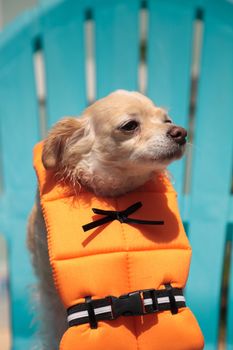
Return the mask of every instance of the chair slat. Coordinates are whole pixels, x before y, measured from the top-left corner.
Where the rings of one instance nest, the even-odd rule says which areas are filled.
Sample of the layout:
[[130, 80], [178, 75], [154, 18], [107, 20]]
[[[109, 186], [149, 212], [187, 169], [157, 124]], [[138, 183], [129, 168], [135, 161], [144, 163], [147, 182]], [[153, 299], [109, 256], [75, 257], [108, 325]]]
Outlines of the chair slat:
[[[13, 346], [14, 348], [14, 341], [21, 337], [28, 341], [33, 331], [31, 324], [32, 317], [30, 300], [30, 286], [33, 280], [28, 254], [26, 250], [26, 224], [28, 215], [33, 203], [36, 188], [35, 183], [35, 176], [32, 167], [32, 151], [33, 145], [39, 140], [38, 115], [33, 66], [33, 53], [32, 32], [34, 35], [34, 29], [29, 26], [18, 36], [12, 37], [10, 42], [5, 46], [0, 48], [0, 54], [2, 62], [0, 70], [0, 99], [1, 103], [0, 112], [0, 121], [2, 157], [3, 167], [3, 191], [1, 203], [3, 211], [2, 215], [1, 232], [6, 236], [8, 245], [9, 257], [10, 285], [12, 331], [14, 335]], [[13, 50], [15, 55], [9, 55]], [[4, 58], [7, 60], [3, 63]], [[22, 40], [21, 44], [18, 40]]]
[[18, 339], [14, 339], [14, 342], [11, 347], [11, 350], [26, 350], [37, 349], [35, 348], [39, 346], [39, 339], [36, 339], [38, 338], [34, 336], [33, 338], [26, 338], [23, 336], [21, 337], [16, 338]]
[[229, 284], [228, 290], [227, 307], [227, 320], [226, 339], [226, 350], [232, 350], [233, 348], [233, 224], [231, 224], [231, 258], [230, 265]]
[[[193, 33], [193, 22], [195, 15], [194, 1], [188, 1], [185, 2], [177, 0], [166, 1], [162, 0], [155, 1], [149, 0], [149, 32], [148, 71], [148, 95], [154, 100], [156, 104], [167, 108], [171, 116], [176, 124], [188, 127], [189, 102], [191, 69]], [[184, 170], [184, 160], [171, 165], [171, 172], [175, 180], [175, 185], [180, 200], [183, 192]]]
[[[230, 203], [229, 208], [230, 206], [229, 215], [229, 219], [228, 217], [229, 221], [229, 222], [233, 223], [233, 197], [232, 195], [230, 199]], [[233, 179], [232, 180], [233, 182]]]
[[42, 49], [44, 54], [47, 102], [48, 125], [49, 127], [63, 116], [72, 115], [78, 115], [85, 107], [87, 102], [86, 99], [85, 62], [84, 29], [84, 24], [85, 14], [83, 1], [66, 1], [58, 4], [57, 6], [45, 7], [41, 21], [42, 39]]
[[126, 1], [122, 0], [116, 1], [110, 0], [106, 1], [95, 1], [93, 9], [94, 13], [95, 29], [95, 44], [97, 87], [97, 98], [102, 97], [117, 89], [137, 90], [138, 86], [138, 74], [139, 52], [139, 16], [140, 0], [132, 0]]
[[[206, 349], [213, 349], [217, 348], [221, 286], [224, 248], [226, 235], [227, 216], [229, 208], [230, 196], [230, 188], [232, 169], [232, 159], [233, 101], [232, 97], [233, 89], [233, 81], [231, 72], [233, 71], [233, 22], [228, 24], [218, 15], [222, 11], [220, 1], [219, 5], [206, 7], [203, 51], [198, 99], [198, 105], [195, 140], [196, 149], [193, 170], [190, 227], [189, 234], [193, 251], [193, 259], [187, 291], [188, 299], [199, 321], [205, 336]], [[231, 7], [231, 17], [233, 13], [233, 7]]]

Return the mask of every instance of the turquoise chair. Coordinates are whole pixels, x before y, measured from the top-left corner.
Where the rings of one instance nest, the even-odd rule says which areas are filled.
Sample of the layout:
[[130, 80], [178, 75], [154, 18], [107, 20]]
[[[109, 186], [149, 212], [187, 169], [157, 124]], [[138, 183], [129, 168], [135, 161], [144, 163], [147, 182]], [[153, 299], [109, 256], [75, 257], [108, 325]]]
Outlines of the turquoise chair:
[[[188, 302], [198, 319], [205, 336], [207, 350], [217, 349], [219, 330], [224, 259], [228, 259], [228, 269], [224, 268], [225, 278], [229, 278], [227, 298], [226, 333], [226, 349], [233, 349], [233, 263], [225, 253], [227, 248], [231, 250], [233, 215], [232, 182], [233, 118], [233, 0], [72, 0], [62, 1], [42, 1], [38, 7], [20, 16], [0, 34], [0, 119], [1, 175], [2, 189], [0, 197], [0, 231], [6, 239], [9, 255], [12, 344], [12, 350], [28, 350], [35, 339], [30, 299], [30, 286], [35, 280], [33, 276], [25, 243], [27, 217], [33, 204], [36, 187], [36, 181], [32, 166], [32, 147], [41, 137], [41, 116], [37, 93], [33, 59], [35, 52], [41, 51], [44, 60], [46, 83], [46, 123], [48, 128], [63, 115], [77, 115], [88, 105], [85, 60], [87, 52], [85, 22], [93, 20], [96, 84], [96, 99], [116, 89], [138, 90], [138, 65], [146, 48], [147, 79], [146, 94], [159, 105], [168, 107], [175, 122], [193, 130], [194, 136], [193, 157], [179, 162], [171, 167], [179, 197], [181, 211], [193, 249], [193, 258], [186, 293]], [[197, 22], [202, 23], [203, 34], [199, 65], [199, 79], [191, 84], [194, 44], [194, 34]], [[140, 51], [140, 15], [142, 8], [148, 15], [147, 45]], [[191, 107], [191, 96], [195, 95], [195, 84], [197, 88], [195, 111]], [[190, 191], [183, 190], [188, 176], [191, 180]], [[195, 118], [189, 119], [190, 112]]]

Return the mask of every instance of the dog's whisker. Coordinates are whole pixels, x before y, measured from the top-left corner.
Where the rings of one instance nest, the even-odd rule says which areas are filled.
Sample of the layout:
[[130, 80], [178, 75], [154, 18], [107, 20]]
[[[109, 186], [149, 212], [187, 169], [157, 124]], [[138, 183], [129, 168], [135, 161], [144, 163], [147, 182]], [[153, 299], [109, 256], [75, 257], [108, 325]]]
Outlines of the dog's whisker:
[[193, 149], [196, 151], [200, 152], [201, 151], [200, 147], [199, 147], [195, 144], [188, 142], [186, 143], [187, 147], [186, 150], [190, 151], [189, 152]]

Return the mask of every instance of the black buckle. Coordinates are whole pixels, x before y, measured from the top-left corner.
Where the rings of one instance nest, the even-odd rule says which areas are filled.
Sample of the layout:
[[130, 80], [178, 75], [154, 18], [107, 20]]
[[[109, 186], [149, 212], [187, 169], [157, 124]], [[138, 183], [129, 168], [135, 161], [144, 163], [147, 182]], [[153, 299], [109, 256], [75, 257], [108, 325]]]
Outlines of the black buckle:
[[109, 297], [111, 301], [112, 311], [112, 319], [115, 319], [120, 316], [126, 316], [141, 315], [145, 314], [145, 311], [143, 302], [140, 291], [136, 291], [128, 294], [121, 295], [119, 298], [111, 296]]

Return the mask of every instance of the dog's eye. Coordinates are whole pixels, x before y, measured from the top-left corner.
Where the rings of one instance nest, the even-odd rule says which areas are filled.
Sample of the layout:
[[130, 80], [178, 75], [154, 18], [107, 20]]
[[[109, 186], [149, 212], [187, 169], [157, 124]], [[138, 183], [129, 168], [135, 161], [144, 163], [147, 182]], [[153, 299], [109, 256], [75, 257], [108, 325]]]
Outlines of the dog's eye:
[[167, 119], [163, 122], [168, 123], [172, 123], [172, 120], [168, 119]]
[[120, 125], [120, 130], [125, 131], [134, 131], [138, 128], [139, 124], [137, 121], [133, 120], [127, 122], [126, 123], [121, 126]]

